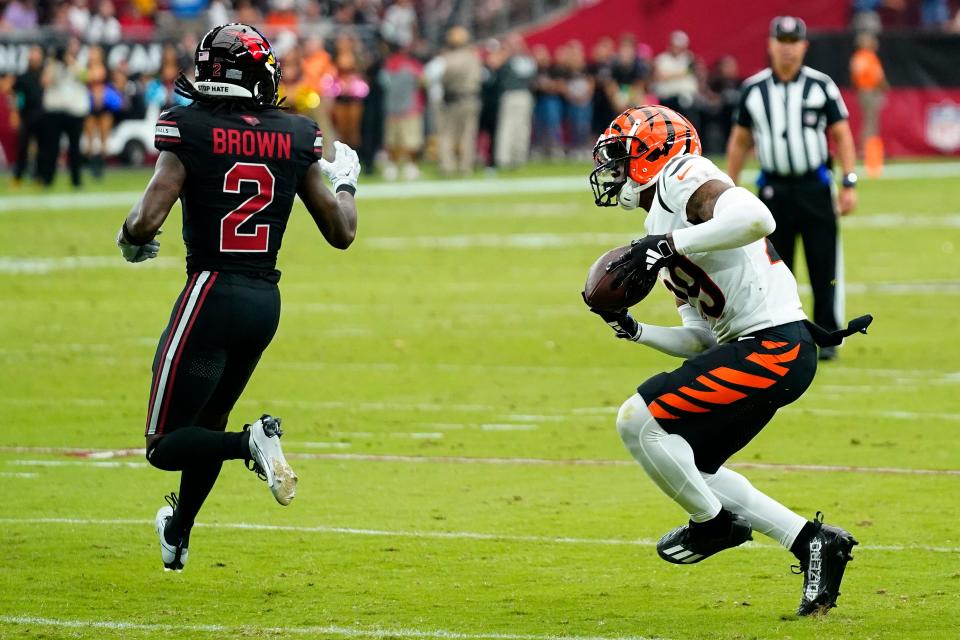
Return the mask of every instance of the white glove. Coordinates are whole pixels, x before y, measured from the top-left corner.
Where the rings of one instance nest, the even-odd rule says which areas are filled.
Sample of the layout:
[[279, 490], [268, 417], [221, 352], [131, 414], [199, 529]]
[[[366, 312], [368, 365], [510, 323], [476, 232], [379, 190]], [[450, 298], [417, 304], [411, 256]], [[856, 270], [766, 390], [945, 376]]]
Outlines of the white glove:
[[339, 141], [334, 141], [335, 157], [331, 163], [321, 158], [318, 162], [324, 175], [333, 185], [335, 192], [344, 186], [348, 186], [352, 192], [356, 190], [358, 180], [361, 168], [357, 153], [349, 146]]
[[636, 182], [628, 177], [626, 182], [621, 189], [618, 195], [618, 201], [621, 208], [625, 210], [631, 210], [636, 209], [639, 205], [639, 198], [642, 190]]
[[[124, 237], [122, 229], [118, 233], [116, 241], [117, 245], [120, 249], [122, 255], [125, 260], [132, 263], [136, 263], [157, 257], [160, 245], [159, 240], [155, 237], [144, 245], [136, 245], [128, 243]], [[160, 235], [161, 231], [157, 231], [157, 235]]]

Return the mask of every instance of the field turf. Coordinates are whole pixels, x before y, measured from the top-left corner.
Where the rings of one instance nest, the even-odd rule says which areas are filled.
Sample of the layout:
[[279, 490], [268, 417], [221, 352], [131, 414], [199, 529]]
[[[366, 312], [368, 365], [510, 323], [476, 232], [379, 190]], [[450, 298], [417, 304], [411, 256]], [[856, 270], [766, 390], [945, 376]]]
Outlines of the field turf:
[[[122, 261], [112, 242], [124, 214], [123, 192], [143, 189], [146, 173], [117, 173], [99, 188], [113, 198], [63, 192], [27, 207], [0, 210], [0, 549], [0, 638], [192, 638], [247, 637], [524, 639], [568, 638], [850, 638], [956, 638], [960, 613], [960, 531], [955, 513], [960, 486], [960, 349], [954, 337], [960, 291], [960, 179], [930, 176], [862, 182], [860, 211], [844, 222], [849, 315], [875, 314], [871, 335], [850, 338], [838, 361], [823, 365], [810, 392], [774, 420], [734, 461], [755, 485], [809, 517], [819, 510], [859, 538], [838, 607], [824, 619], [796, 619], [801, 579], [789, 572], [792, 556], [765, 538], [690, 568], [658, 560], [652, 542], [683, 520], [683, 513], [657, 490], [624, 450], [614, 429], [615, 410], [641, 381], [678, 361], [619, 340], [578, 299], [587, 266], [604, 250], [640, 234], [640, 216], [594, 208], [580, 167], [549, 170], [566, 177], [538, 187], [536, 172], [477, 181], [444, 196], [405, 194], [360, 198], [360, 238], [347, 253], [327, 248], [300, 205], [295, 209], [281, 255], [283, 312], [280, 329], [232, 417], [232, 429], [268, 410], [284, 418], [286, 449], [301, 479], [297, 499], [284, 509], [239, 462], [227, 465], [191, 536], [190, 562], [182, 574], [162, 572], [152, 520], [164, 493], [177, 488], [176, 476], [150, 468], [139, 453], [118, 450], [140, 448], [153, 349], [184, 278], [177, 214], [166, 224], [159, 260], [135, 267]], [[671, 298], [659, 290], [634, 310], [641, 321], [676, 323]], [[581, 191], [550, 188], [559, 180], [583, 186]]]

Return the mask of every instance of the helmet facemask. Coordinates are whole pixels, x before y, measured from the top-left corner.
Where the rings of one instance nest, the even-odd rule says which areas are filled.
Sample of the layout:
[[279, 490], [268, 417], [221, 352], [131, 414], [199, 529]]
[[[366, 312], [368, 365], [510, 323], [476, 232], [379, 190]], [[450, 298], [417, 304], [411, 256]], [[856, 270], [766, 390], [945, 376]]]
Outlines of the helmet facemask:
[[629, 177], [629, 163], [632, 159], [641, 157], [648, 151], [647, 146], [642, 140], [633, 136], [614, 135], [600, 138], [594, 147], [593, 154], [595, 167], [589, 178], [597, 206], [617, 206], [619, 202], [619, 194]]

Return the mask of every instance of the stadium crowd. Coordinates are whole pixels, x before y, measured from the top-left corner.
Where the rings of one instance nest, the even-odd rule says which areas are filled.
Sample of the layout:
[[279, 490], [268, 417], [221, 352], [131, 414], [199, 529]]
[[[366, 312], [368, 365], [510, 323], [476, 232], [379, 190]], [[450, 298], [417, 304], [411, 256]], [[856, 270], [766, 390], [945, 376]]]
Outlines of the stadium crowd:
[[[600, 40], [589, 51], [576, 39], [552, 50], [542, 46], [529, 48], [520, 36], [474, 38], [464, 27], [445, 28], [435, 15], [448, 15], [447, 24], [469, 23], [480, 33], [502, 33], [520, 4], [493, 0], [465, 4], [443, 0], [116, 0], [71, 0], [67, 1], [7, 0], [0, 5], [0, 32], [20, 34], [43, 27], [44, 43], [61, 43], [51, 47], [33, 46], [27, 71], [3, 79], [0, 89], [10, 98], [19, 149], [14, 178], [31, 175], [46, 186], [53, 180], [60, 138], [67, 136], [72, 180], [78, 186], [84, 160], [97, 177], [105, 166], [110, 133], [120, 121], [147, 118], [182, 99], [174, 93], [174, 82], [181, 70], [192, 77], [192, 54], [199, 37], [212, 25], [235, 21], [263, 26], [281, 58], [285, 106], [314, 118], [330, 138], [339, 138], [359, 151], [367, 171], [381, 171], [387, 179], [416, 178], [420, 161], [436, 162], [442, 175], [470, 173], [478, 166], [511, 169], [535, 158], [587, 157], [596, 135], [619, 111], [632, 104], [659, 102], [687, 114], [701, 133], [706, 153], [721, 153], [728, 136], [741, 78], [734, 57], [723, 57], [708, 67], [683, 31], [672, 32], [667, 50], [656, 51], [630, 34]], [[109, 46], [120, 41], [164, 41], [160, 65], [154, 74], [131, 71], [125, 58], [108, 60]], [[865, 20], [895, 10], [898, 3], [857, 1], [852, 5], [854, 19]], [[541, 9], [566, 3], [533, 0]]]

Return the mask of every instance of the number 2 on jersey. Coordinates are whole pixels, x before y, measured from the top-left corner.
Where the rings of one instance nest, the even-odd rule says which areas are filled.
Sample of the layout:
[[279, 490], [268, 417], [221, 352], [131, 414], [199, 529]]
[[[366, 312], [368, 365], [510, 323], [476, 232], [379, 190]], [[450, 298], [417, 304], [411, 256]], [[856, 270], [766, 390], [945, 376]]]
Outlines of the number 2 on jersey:
[[236, 162], [225, 175], [223, 189], [224, 193], [239, 194], [242, 183], [251, 182], [257, 185], [257, 192], [221, 219], [220, 238], [220, 251], [225, 252], [267, 252], [269, 248], [269, 224], [254, 225], [253, 231], [242, 232], [238, 229], [258, 213], [270, 205], [273, 200], [275, 179], [266, 164], [259, 164]]

